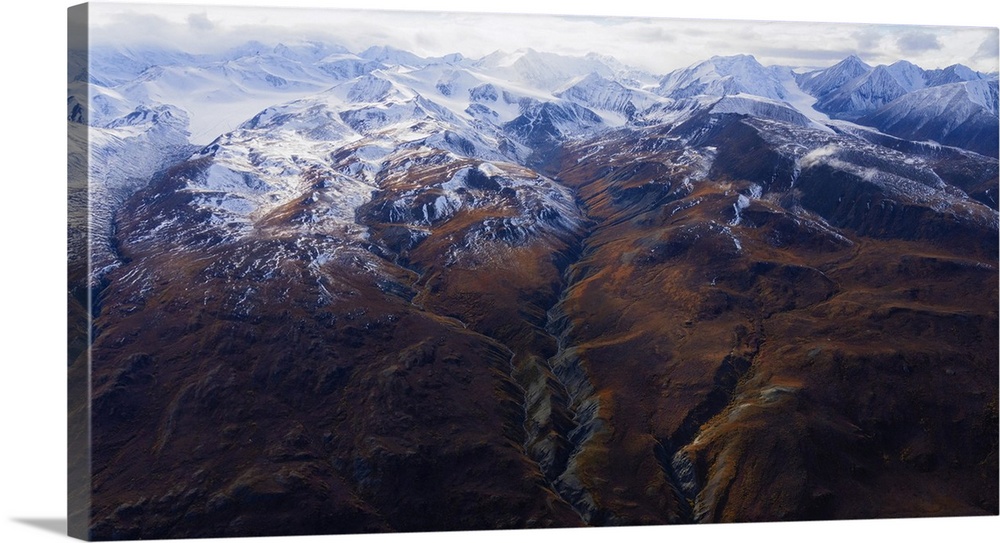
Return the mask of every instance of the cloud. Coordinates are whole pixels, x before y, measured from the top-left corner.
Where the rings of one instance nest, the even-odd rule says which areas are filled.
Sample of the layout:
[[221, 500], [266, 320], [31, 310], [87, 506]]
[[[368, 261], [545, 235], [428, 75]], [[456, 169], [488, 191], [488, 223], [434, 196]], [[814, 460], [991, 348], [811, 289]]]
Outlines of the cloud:
[[865, 51], [877, 49], [885, 33], [879, 31], [874, 27], [865, 27], [852, 34], [852, 37], [856, 40], [859, 50]]
[[677, 41], [677, 37], [662, 26], [643, 25], [630, 31], [629, 35], [638, 41], [653, 44]]
[[983, 40], [978, 49], [974, 55], [974, 58], [992, 62], [996, 67], [998, 60], [1000, 57], [1000, 40], [999, 42], [995, 30], [990, 36]]
[[808, 153], [799, 159], [799, 166], [803, 169], [807, 169], [817, 165], [831, 161], [839, 151], [838, 145], [828, 145], [816, 149]]
[[209, 19], [206, 12], [196, 14], [192, 14], [188, 16], [187, 20], [190, 27], [198, 31], [209, 31], [213, 29], [215, 25]]
[[897, 44], [904, 53], [909, 54], [920, 53], [935, 50], [940, 50], [942, 47], [939, 37], [935, 34], [926, 31], [916, 30], [905, 33], [897, 39]]

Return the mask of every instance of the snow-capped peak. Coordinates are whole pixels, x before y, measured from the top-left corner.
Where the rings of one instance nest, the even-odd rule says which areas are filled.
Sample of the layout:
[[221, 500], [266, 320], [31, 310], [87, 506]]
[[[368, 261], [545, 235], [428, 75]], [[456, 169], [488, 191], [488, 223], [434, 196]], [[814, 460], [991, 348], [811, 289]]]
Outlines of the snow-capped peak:
[[865, 63], [857, 56], [852, 54], [836, 64], [828, 68], [807, 72], [798, 76], [797, 80], [801, 89], [813, 96], [821, 98], [840, 89], [846, 84], [872, 71], [872, 67]]
[[990, 77], [960, 64], [955, 64], [945, 68], [936, 70], [931, 70], [927, 72], [928, 86], [934, 86], [960, 82], [973, 81], [989, 79]]
[[783, 86], [774, 73], [763, 66], [751, 55], [735, 55], [733, 56], [715, 56], [706, 61], [672, 72], [662, 79], [657, 90], [657, 94], [674, 98], [686, 98], [699, 95], [722, 96], [741, 93], [754, 95], [782, 101], [786, 94]]
[[923, 69], [905, 60], [900, 60], [888, 66], [886, 69], [907, 92], [911, 92], [926, 87], [925, 73]]

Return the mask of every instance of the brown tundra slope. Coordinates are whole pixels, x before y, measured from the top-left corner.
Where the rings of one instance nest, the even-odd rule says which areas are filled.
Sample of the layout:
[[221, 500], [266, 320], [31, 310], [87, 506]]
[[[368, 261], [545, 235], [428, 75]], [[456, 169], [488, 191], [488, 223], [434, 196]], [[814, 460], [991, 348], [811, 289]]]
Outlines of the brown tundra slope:
[[[875, 171], [855, 172], [850, 161], [870, 168], [881, 149], [852, 150], [858, 141], [834, 141], [839, 162], [815, 160], [803, 149], [788, 156], [773, 126], [762, 130], [763, 120], [721, 119], [714, 133], [699, 135], [701, 146], [672, 149], [669, 137], [622, 135], [630, 147], [575, 145], [554, 165], [562, 182], [576, 189], [595, 226], [567, 275], [571, 280], [558, 307], [567, 345], [590, 378], [600, 423], [575, 456], [575, 469], [601, 512], [621, 522], [692, 520], [702, 522], [997, 514], [997, 238], [995, 216], [986, 206], [920, 193], [919, 171], [906, 172], [888, 152]], [[651, 499], [666, 482], [676, 491], [677, 505], [672, 510]], [[984, 179], [996, 187], [996, 166], [986, 168]], [[947, 171], [951, 158], [936, 157], [936, 171]], [[699, 161], [705, 164], [696, 181], [689, 177]]]
[[[371, 199], [357, 210], [355, 230], [312, 225], [307, 219], [335, 178], [358, 159], [348, 151], [333, 158], [328, 171], [310, 170], [301, 180], [309, 189], [241, 228], [239, 237], [196, 205], [184, 182], [211, 167], [211, 156], [182, 163], [131, 198], [118, 215], [115, 232], [123, 265], [109, 273], [97, 307], [93, 353], [93, 536], [100, 539], [540, 527], [701, 522], [997, 514], [998, 281], [997, 268], [996, 160], [954, 150], [869, 141], [856, 134], [811, 134], [807, 144], [793, 125], [726, 114], [689, 123], [613, 132], [540, 151], [525, 165], [401, 149], [384, 157]], [[436, 207], [446, 193], [463, 205]]]

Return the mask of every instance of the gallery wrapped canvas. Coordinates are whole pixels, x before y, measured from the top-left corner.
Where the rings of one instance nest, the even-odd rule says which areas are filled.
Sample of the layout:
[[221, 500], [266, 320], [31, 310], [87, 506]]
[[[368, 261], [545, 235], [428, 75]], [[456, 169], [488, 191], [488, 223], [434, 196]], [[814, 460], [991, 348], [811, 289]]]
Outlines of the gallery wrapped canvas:
[[998, 29], [95, 3], [70, 8], [68, 66], [69, 530], [76, 538], [105, 540], [981, 515], [998, 515]]

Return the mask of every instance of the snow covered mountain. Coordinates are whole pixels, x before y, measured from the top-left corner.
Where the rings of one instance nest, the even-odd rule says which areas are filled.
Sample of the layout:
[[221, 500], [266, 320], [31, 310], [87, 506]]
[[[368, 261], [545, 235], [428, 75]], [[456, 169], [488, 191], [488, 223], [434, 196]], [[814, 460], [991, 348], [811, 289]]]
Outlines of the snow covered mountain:
[[566, 88], [556, 92], [555, 96], [572, 101], [586, 107], [596, 110], [620, 115], [619, 124], [632, 120], [636, 114], [647, 109], [659, 101], [656, 96], [642, 90], [628, 87], [613, 79], [605, 78], [593, 72], [574, 81]]
[[924, 72], [925, 81], [928, 87], [960, 82], [982, 80], [996, 79], [996, 73], [991, 76], [972, 70], [965, 66], [959, 64], [955, 64], [942, 69], [928, 70]]
[[817, 102], [816, 108], [837, 117], [852, 120], [877, 109], [908, 93], [908, 87], [912, 82], [907, 79], [900, 81], [895, 73], [886, 66], [878, 66], [870, 72], [855, 79]]
[[[710, 97], [752, 96], [787, 104], [791, 109], [822, 123], [826, 116], [854, 121], [910, 92], [945, 83], [987, 78], [960, 65], [929, 72], [904, 61], [872, 68], [854, 55], [827, 69], [798, 74], [781, 67], [764, 67], [752, 56], [715, 57], [659, 78], [629, 67], [611, 58], [594, 54], [572, 57], [524, 49], [509, 53], [499, 51], [475, 60], [456, 54], [428, 59], [387, 46], [373, 47], [356, 54], [338, 46], [310, 42], [273, 46], [252, 42], [216, 55], [192, 55], [176, 51], [98, 49], [92, 52], [89, 94], [92, 98], [89, 110], [98, 126], [142, 106], [154, 107], [166, 103], [187, 113], [191, 143], [206, 144], [267, 107], [316, 94], [351, 80], [355, 94], [370, 102], [387, 77], [457, 117], [501, 129], [506, 124], [512, 140], [545, 140], [544, 134], [571, 135], [635, 123], [646, 124], [707, 106]], [[818, 100], [812, 106], [801, 98], [810, 95]]]
[[796, 79], [799, 87], [806, 92], [818, 98], [822, 98], [841, 89], [845, 85], [871, 72], [872, 68], [855, 55], [851, 55], [843, 60], [828, 68], [808, 72], [798, 75]]
[[135, 105], [117, 92], [83, 80], [70, 81], [67, 118], [71, 144], [69, 148], [70, 177], [80, 190], [87, 190], [88, 196], [84, 204], [90, 223], [81, 223], [81, 228], [89, 228], [92, 281], [99, 281], [106, 272], [121, 264], [113, 249], [113, 222], [115, 212], [131, 194], [148, 184], [150, 180], [166, 168], [189, 155], [193, 148], [188, 142], [188, 118], [186, 112], [170, 105]]
[[749, 94], [780, 101], [787, 97], [784, 87], [774, 74], [763, 66], [751, 55], [738, 55], [728, 57], [717, 56], [687, 68], [673, 72], [664, 77], [656, 90], [658, 94], [673, 98], [685, 98], [699, 95], [722, 96], [733, 94]]
[[[468, 158], [510, 165], [531, 163], [531, 156], [570, 139], [586, 138], [618, 128], [679, 124], [708, 115], [744, 115], [825, 131], [846, 129], [829, 118], [853, 120], [895, 136], [954, 145], [996, 157], [996, 142], [988, 136], [997, 128], [996, 81], [959, 65], [929, 72], [904, 61], [872, 68], [854, 55], [829, 68], [800, 74], [784, 67], [763, 67], [753, 56], [714, 57], [658, 79], [605, 56], [568, 57], [526, 49], [471, 60], [458, 54], [428, 59], [390, 47], [373, 47], [356, 54], [338, 46], [309, 42], [271, 46], [254, 41], [216, 55], [192, 55], [173, 50], [94, 49], [88, 74], [70, 83], [67, 119], [92, 125], [97, 193], [106, 209], [97, 209], [98, 224], [108, 224], [116, 206], [169, 164], [189, 153], [191, 144], [210, 144], [189, 159], [200, 165], [187, 183], [196, 205], [229, 225], [247, 225], [311, 191], [303, 176], [334, 176], [344, 182], [327, 195], [326, 217], [334, 217], [343, 228], [377, 189], [383, 166], [404, 150], [424, 149], [447, 153], [457, 165]], [[346, 148], [358, 150], [351, 171], [335, 171], [326, 157]], [[113, 257], [98, 259], [111, 267]]]
[[875, 111], [901, 97], [915, 91], [944, 84], [968, 81], [987, 80], [988, 76], [958, 65], [936, 70], [925, 70], [904, 60], [885, 66], [870, 67], [854, 55], [829, 68], [805, 73], [796, 76], [800, 88], [818, 99], [814, 107], [839, 119], [856, 120]]
[[911, 140], [928, 140], [971, 150], [989, 156], [998, 156], [997, 131], [997, 80], [979, 80], [944, 84], [921, 89], [908, 94], [859, 119], [860, 123], [877, 128], [883, 132]]

